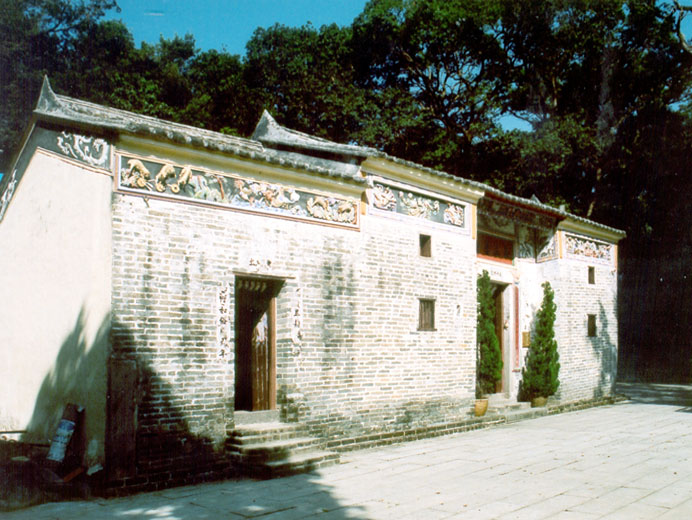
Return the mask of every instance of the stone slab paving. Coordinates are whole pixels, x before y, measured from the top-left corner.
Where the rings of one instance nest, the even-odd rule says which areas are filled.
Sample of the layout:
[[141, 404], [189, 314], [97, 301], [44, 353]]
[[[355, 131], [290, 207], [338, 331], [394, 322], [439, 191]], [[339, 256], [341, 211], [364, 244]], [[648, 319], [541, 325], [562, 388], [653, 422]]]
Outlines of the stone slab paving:
[[182, 520], [193, 519], [329, 520], [442, 519], [507, 520], [576, 519], [581, 520], [692, 519], [692, 388], [657, 385], [632, 385], [622, 388], [634, 397], [630, 402], [534, 419], [445, 437], [344, 454], [342, 464], [309, 474], [268, 481], [230, 481], [179, 488], [116, 499], [53, 503], [1, 515], [3, 519], [100, 519], [109, 518]]

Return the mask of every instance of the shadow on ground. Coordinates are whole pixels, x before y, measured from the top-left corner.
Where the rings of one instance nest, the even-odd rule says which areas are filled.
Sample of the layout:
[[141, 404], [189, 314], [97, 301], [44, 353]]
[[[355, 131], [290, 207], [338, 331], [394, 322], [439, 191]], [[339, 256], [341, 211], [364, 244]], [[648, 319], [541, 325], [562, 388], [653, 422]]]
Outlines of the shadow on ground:
[[655, 384], [653, 383], [631, 383], [617, 382], [617, 393], [624, 395], [636, 403], [678, 406], [683, 408], [677, 411], [692, 413], [692, 385]]
[[189, 487], [171, 489], [152, 494], [140, 504], [130, 502], [124, 507], [108, 508], [108, 512], [116, 516], [126, 516], [132, 518], [157, 518], [186, 520], [227, 518], [236, 519], [260, 518], [264, 520], [280, 519], [285, 520], [315, 518], [326, 518], [337, 520], [355, 520], [367, 518], [367, 514], [360, 505], [342, 503], [334, 496], [330, 487], [323, 484], [315, 474], [304, 474], [268, 481], [256, 481], [246, 480], [227, 483], [221, 482]]
[[[267, 481], [233, 479], [227, 481], [219, 480], [237, 475], [216, 438], [191, 430], [186, 413], [186, 405], [196, 395], [181, 396], [181, 385], [171, 385], [145, 356], [138, 355], [136, 338], [128, 327], [106, 318], [99, 328], [96, 339], [91, 345], [87, 339], [85, 314], [80, 312], [70, 333], [59, 348], [53, 369], [46, 376], [36, 397], [34, 412], [28, 429], [43, 438], [54, 432], [66, 403], [88, 403], [85, 412], [86, 432], [97, 438], [111, 439], [112, 431], [107, 425], [115, 416], [104, 419], [107, 397], [108, 338], [112, 336], [112, 352], [133, 363], [131, 394], [137, 397], [136, 406], [126, 408], [133, 415], [128, 422], [130, 444], [118, 444], [106, 457], [107, 470], [132, 471], [126, 476], [144, 481], [148, 478], [158, 486], [191, 484], [204, 481], [218, 480], [204, 486], [190, 485], [120, 498], [83, 500], [93, 489], [84, 472], [67, 485], [63, 479], [73, 467], [45, 467], [45, 445], [39, 456], [29, 453], [27, 445], [0, 443], [0, 517], [55, 520], [79, 518], [90, 519], [115, 518], [186, 520], [223, 518], [302, 519], [317, 515], [339, 520], [366, 518], [361, 507], [344, 502], [313, 473]], [[195, 349], [179, 348], [178, 356], [182, 363], [206, 368], [205, 359], [200, 359]], [[75, 452], [83, 454], [89, 450], [82, 434]], [[109, 401], [117, 401], [119, 393], [111, 391]], [[141, 433], [135, 426], [145, 425], [148, 429]], [[182, 332], [177, 346], [185, 344]], [[124, 429], [123, 423], [117, 423], [118, 432]], [[112, 408], [124, 403], [110, 403]], [[94, 491], [101, 493], [100, 484]]]
[[[181, 487], [111, 499], [102, 499], [45, 504], [7, 514], [7, 520], [71, 520], [75, 518], [90, 520], [121, 517], [139, 520], [211, 520], [222, 519], [301, 520], [305, 519], [354, 520], [364, 520], [370, 517], [361, 500], [336, 496], [334, 490], [313, 473], [265, 481], [241, 480], [215, 482], [198, 485]], [[374, 507], [383, 505], [375, 502]]]

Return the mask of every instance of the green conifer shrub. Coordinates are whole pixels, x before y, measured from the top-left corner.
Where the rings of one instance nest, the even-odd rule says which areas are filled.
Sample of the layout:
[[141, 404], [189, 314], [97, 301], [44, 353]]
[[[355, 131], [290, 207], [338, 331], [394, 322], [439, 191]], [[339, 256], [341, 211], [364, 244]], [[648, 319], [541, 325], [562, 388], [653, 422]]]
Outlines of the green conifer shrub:
[[536, 325], [534, 339], [530, 346], [525, 366], [522, 370], [522, 380], [519, 395], [520, 400], [529, 401], [536, 397], [549, 397], [557, 391], [559, 384], [558, 376], [560, 367], [557, 341], [555, 340], [554, 327], [557, 306], [554, 302], [554, 292], [549, 282], [545, 282], [542, 286], [544, 291], [543, 301], [536, 317]]
[[489, 276], [487, 271], [483, 271], [482, 275], [478, 277], [477, 290], [477, 378], [476, 392], [477, 397], [495, 392], [496, 384], [502, 379], [502, 364], [500, 344], [495, 331], [495, 307], [493, 291]]

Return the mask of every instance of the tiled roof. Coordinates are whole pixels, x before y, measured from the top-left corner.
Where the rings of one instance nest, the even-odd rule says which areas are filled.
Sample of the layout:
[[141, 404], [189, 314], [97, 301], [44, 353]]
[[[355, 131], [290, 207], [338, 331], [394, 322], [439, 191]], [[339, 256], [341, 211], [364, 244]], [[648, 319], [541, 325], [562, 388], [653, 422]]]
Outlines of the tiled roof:
[[72, 123], [82, 126], [170, 141], [279, 165], [360, 183], [365, 180], [360, 173], [360, 165], [366, 158], [379, 158], [463, 185], [477, 189], [495, 198], [551, 215], [559, 219], [568, 219], [621, 236], [626, 234], [622, 231], [542, 203], [538, 201], [509, 194], [488, 185], [456, 176], [387, 154], [374, 148], [355, 145], [341, 144], [280, 126], [265, 110], [250, 140], [103, 106], [56, 94], [52, 90], [46, 77], [34, 114], [41, 119]]
[[546, 213], [560, 219], [568, 218], [612, 233], [625, 236], [622, 231], [553, 207], [536, 200], [515, 196], [483, 183], [459, 177], [409, 161], [395, 157], [373, 148], [354, 145], [346, 145], [333, 142], [283, 127], [274, 120], [269, 113], [265, 111], [254, 132], [252, 137], [268, 146], [276, 146], [284, 148], [308, 150], [310, 151], [350, 156], [364, 159], [368, 157], [381, 158], [403, 166], [418, 170], [483, 191], [488, 195], [531, 209]]
[[46, 77], [34, 114], [41, 120], [71, 123], [83, 127], [134, 135], [169, 141], [189, 146], [194, 146], [251, 159], [259, 160], [276, 165], [300, 169], [327, 176], [335, 177], [360, 183], [364, 182], [363, 176], [358, 175], [358, 169], [338, 162], [320, 160], [298, 154], [282, 152], [264, 147], [261, 142], [163, 120], [76, 99], [54, 93]]

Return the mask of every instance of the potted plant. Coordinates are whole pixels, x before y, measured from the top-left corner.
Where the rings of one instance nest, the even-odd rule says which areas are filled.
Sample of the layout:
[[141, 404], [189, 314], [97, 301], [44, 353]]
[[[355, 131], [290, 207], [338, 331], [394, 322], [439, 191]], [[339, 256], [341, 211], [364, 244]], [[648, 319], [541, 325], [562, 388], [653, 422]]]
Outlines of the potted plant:
[[491, 282], [487, 270], [478, 277], [477, 290], [477, 353], [476, 394], [477, 401], [475, 415], [483, 415], [488, 405], [487, 394], [493, 393], [502, 375], [502, 364], [500, 345], [495, 330], [495, 306]]
[[520, 388], [520, 401], [532, 401], [532, 406], [545, 406], [548, 397], [555, 393], [559, 385], [559, 356], [554, 331], [554, 325], [556, 313], [556, 305], [554, 301], [554, 293], [549, 282], [545, 282], [542, 286], [544, 293], [542, 304], [537, 314], [534, 338], [530, 346], [525, 366], [522, 370], [522, 380]]

